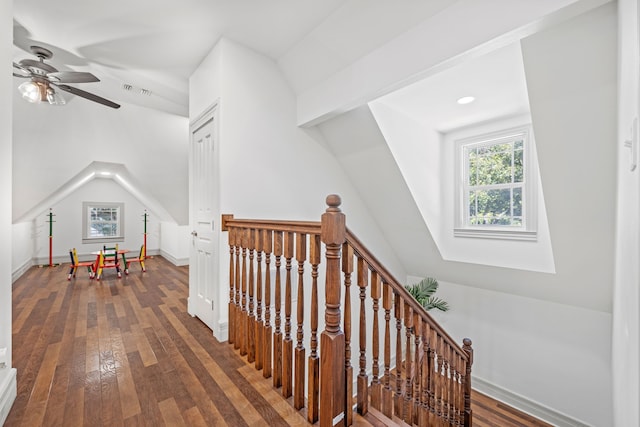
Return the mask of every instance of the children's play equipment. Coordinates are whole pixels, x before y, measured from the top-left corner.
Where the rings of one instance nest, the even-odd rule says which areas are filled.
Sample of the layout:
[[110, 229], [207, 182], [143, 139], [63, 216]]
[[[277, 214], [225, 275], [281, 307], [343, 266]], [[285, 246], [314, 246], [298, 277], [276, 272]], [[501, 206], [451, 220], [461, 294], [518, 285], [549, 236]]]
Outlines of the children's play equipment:
[[125, 259], [125, 274], [129, 275], [129, 265], [133, 262], [137, 262], [141, 265], [142, 272], [146, 272], [145, 264], [144, 263], [146, 253], [146, 248], [144, 244], [143, 244], [140, 249], [139, 256], [136, 258], [126, 258], [126, 260], [123, 256], [123, 259]]
[[147, 228], [148, 216], [149, 216], [146, 210], [144, 211], [143, 218], [144, 227], [143, 240], [144, 254], [140, 256], [146, 256], [147, 240]]
[[117, 277], [119, 278], [122, 276], [120, 266], [120, 262], [118, 256], [121, 255], [124, 257], [125, 250], [120, 250], [118, 247], [118, 243], [113, 247], [103, 246], [103, 251], [100, 252], [97, 264], [96, 275], [96, 279], [99, 280], [101, 279], [103, 269], [108, 268], [115, 268], [117, 273]]
[[40, 267], [54, 267], [60, 265], [57, 263], [53, 264], [52, 257], [52, 249], [53, 237], [52, 233], [53, 229], [53, 217], [56, 216], [52, 213], [52, 209], [50, 207], [49, 212], [47, 215], [48, 219], [49, 220], [45, 221], [49, 223], [49, 264], [47, 265], [40, 265]]
[[68, 280], [71, 280], [72, 277], [76, 278], [76, 272], [79, 267], [87, 267], [89, 274], [89, 278], [92, 279], [95, 275], [94, 262], [92, 261], [80, 262], [78, 259], [76, 248], [74, 248], [69, 250], [71, 260], [70, 269], [68, 276]]

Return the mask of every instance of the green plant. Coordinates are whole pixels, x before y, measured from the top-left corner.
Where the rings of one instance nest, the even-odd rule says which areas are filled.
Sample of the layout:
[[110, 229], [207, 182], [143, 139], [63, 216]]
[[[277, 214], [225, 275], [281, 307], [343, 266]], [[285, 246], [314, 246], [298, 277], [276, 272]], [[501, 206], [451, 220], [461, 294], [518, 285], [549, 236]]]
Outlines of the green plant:
[[449, 310], [449, 306], [447, 302], [437, 297], [433, 296], [437, 290], [439, 285], [436, 279], [429, 277], [423, 279], [419, 282], [411, 285], [406, 285], [405, 287], [410, 294], [428, 311], [432, 309], [437, 309], [444, 312]]

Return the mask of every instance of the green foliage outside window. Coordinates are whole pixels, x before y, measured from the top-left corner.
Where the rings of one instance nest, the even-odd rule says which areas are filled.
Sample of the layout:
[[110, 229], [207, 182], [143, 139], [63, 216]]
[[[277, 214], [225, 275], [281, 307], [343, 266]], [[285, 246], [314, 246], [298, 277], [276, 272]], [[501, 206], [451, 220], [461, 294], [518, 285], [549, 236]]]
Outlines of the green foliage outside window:
[[517, 139], [510, 142], [470, 146], [465, 148], [465, 157], [468, 167], [467, 192], [469, 211], [469, 225], [523, 226], [523, 214], [524, 154], [523, 139]]

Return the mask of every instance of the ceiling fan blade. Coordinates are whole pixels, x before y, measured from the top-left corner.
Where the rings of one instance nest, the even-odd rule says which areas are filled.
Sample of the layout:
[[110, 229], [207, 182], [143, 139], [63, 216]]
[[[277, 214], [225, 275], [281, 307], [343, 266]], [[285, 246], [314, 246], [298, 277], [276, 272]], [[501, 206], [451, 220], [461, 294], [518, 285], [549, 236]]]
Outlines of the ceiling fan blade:
[[20, 74], [13, 72], [13, 76], [15, 77], [24, 78], [29, 78], [32, 76], [21, 74]]
[[94, 94], [66, 85], [61, 85], [55, 84], [53, 85], [65, 91], [84, 98], [101, 104], [115, 109], [120, 108], [120, 105]]
[[57, 82], [62, 83], [80, 83], [97, 82], [101, 81], [97, 77], [92, 74], [88, 72], [62, 71], [57, 72], [49, 73], [48, 72], [47, 77], [52, 78]]
[[13, 67], [23, 73], [24, 74], [16, 74], [15, 70], [13, 74], [13, 75], [17, 77], [30, 77], [31, 75], [31, 71], [26, 68], [15, 62], [13, 62]]

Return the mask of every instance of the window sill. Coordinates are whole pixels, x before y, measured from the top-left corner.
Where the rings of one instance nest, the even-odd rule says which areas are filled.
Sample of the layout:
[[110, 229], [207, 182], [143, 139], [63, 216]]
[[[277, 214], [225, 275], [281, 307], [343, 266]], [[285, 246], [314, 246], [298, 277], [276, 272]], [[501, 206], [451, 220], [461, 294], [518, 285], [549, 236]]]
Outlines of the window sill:
[[95, 238], [83, 238], [82, 241], [83, 244], [100, 243], [125, 242], [124, 241], [124, 237], [99, 237]]
[[526, 241], [537, 241], [537, 231], [507, 230], [497, 229], [457, 228], [454, 231], [454, 237], [490, 239]]

